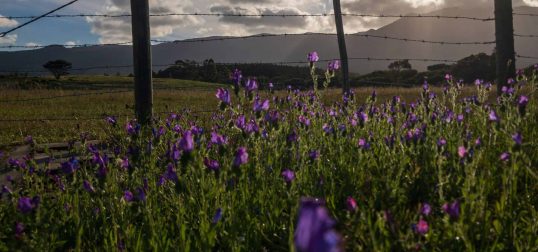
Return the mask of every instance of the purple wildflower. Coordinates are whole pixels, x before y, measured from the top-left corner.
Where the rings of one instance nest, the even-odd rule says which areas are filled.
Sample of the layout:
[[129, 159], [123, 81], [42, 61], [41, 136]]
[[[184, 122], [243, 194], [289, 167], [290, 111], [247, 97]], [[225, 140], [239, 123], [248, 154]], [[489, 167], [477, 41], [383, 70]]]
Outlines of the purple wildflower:
[[335, 222], [329, 215], [328, 210], [325, 208], [324, 203], [316, 199], [302, 198], [299, 209], [298, 220], [295, 233], [295, 245], [298, 251], [312, 251], [316, 252], [327, 251], [341, 251], [340, 246], [341, 237], [334, 229]]
[[328, 70], [333, 72], [339, 69], [340, 69], [340, 61], [338, 60], [333, 60], [328, 63]]
[[19, 198], [17, 206], [17, 208], [21, 213], [26, 214], [27, 214], [33, 211], [38, 206], [39, 202], [39, 197], [35, 196], [37, 197], [32, 198], [32, 199], [28, 197], [23, 197]]
[[370, 147], [370, 145], [364, 138], [360, 138], [358, 141], [358, 146], [363, 149], [366, 150], [368, 150]]
[[248, 92], [252, 92], [258, 89], [258, 85], [256, 79], [250, 79], [250, 77], [247, 81], [246, 86], [246, 91]]
[[189, 153], [194, 149], [194, 143], [192, 131], [188, 130], [189, 131], [185, 131], [182, 138], [179, 142], [179, 148], [184, 151], [184, 152]]
[[210, 143], [216, 145], [226, 145], [228, 143], [228, 139], [222, 135], [221, 135], [216, 132], [211, 132], [211, 136]]
[[310, 119], [309, 119], [303, 115], [300, 115], [298, 118], [299, 123], [300, 123], [305, 126], [307, 126], [307, 127], [311, 125], [311, 123]]
[[72, 174], [72, 173], [79, 168], [79, 163], [77, 159], [73, 157], [66, 162], [62, 163], [61, 162], [61, 167], [62, 171], [66, 174]]
[[245, 127], [246, 123], [246, 119], [244, 115], [240, 115], [236, 118], [235, 122], [235, 126], [238, 128], [243, 130]]
[[231, 77], [232, 81], [236, 84], [239, 84], [241, 81], [243, 77], [241, 71], [237, 69], [235, 69], [231, 75]]
[[129, 161], [130, 160], [126, 157], [122, 159], [120, 159], [120, 167], [125, 170], [127, 170], [131, 167]]
[[425, 235], [429, 230], [429, 226], [427, 222], [425, 220], [421, 219], [416, 225], [416, 229], [415, 229], [417, 233], [421, 235]]
[[220, 163], [219, 165], [218, 161], [207, 158], [204, 158], [204, 165], [205, 165], [207, 169], [217, 172], [219, 170], [220, 166]]
[[168, 164], [167, 169], [163, 177], [167, 180], [175, 182], [178, 182], [179, 179], [173, 164]]
[[146, 194], [144, 189], [140, 187], [139, 186], [136, 190], [136, 199], [141, 202], [145, 202], [146, 200]]
[[519, 111], [522, 116], [525, 115], [526, 108], [529, 101], [529, 98], [526, 96], [522, 95], [518, 97], [517, 103], [518, 101], [518, 107]]
[[509, 152], [505, 152], [500, 155], [500, 160], [504, 162], [508, 161], [510, 159], [511, 155]]
[[467, 156], [468, 152], [466, 148], [464, 147], [466, 146], [462, 146], [458, 147], [458, 156], [461, 158], [465, 158]]
[[430, 215], [432, 208], [431, 210], [431, 205], [427, 203], [423, 203], [421, 206], [421, 213], [426, 216]]
[[443, 211], [447, 214], [453, 219], [457, 219], [459, 217], [460, 213], [460, 204], [458, 200], [453, 201], [455, 202], [449, 203], [445, 203], [442, 207]]
[[281, 174], [286, 183], [289, 184], [295, 179], [295, 173], [291, 170], [288, 169], [284, 170]]
[[83, 187], [86, 191], [90, 193], [94, 193], [95, 191], [94, 187], [91, 184], [88, 180], [84, 180], [83, 183]]
[[219, 88], [217, 91], [216, 96], [221, 102], [222, 104], [226, 105], [230, 105], [231, 103], [231, 99], [229, 91], [227, 89]]
[[117, 124], [117, 118], [114, 116], [109, 116], [105, 118], [106, 122], [113, 126], [116, 126]]
[[18, 239], [22, 239], [22, 238], [24, 234], [25, 229], [25, 225], [24, 224], [20, 222], [16, 222], [15, 225], [15, 237]]
[[446, 139], [445, 139], [441, 137], [437, 142], [438, 147], [441, 147], [446, 145], [447, 143]]
[[123, 199], [127, 202], [132, 202], [134, 200], [134, 196], [132, 192], [128, 190], [125, 190], [124, 193]]
[[346, 200], [346, 204], [347, 208], [348, 211], [353, 212], [357, 211], [358, 208], [356, 200], [353, 197], [349, 196], [348, 196]]
[[492, 109], [489, 114], [488, 116], [489, 120], [490, 121], [494, 122], [498, 122], [499, 120], [499, 118], [496, 112], [494, 112], [496, 111]]
[[518, 146], [522, 145], [522, 136], [520, 132], [516, 132], [516, 133], [512, 135], [512, 138], [516, 146]]
[[214, 225], [216, 225], [222, 218], [222, 213], [223, 213], [221, 208], [218, 208], [216, 211], [215, 215], [214, 215], [211, 223]]
[[293, 130], [287, 137], [287, 142], [289, 143], [293, 143], [298, 142], [299, 138], [299, 136], [296, 131], [297, 130]]
[[310, 150], [309, 157], [312, 161], [318, 160], [316, 159], [319, 159], [320, 155], [320, 152], [317, 150], [312, 150], [311, 152]]
[[256, 112], [266, 111], [269, 110], [269, 100], [266, 100], [262, 102], [259, 101], [259, 99], [255, 99], [253, 106], [253, 111]]
[[238, 167], [242, 165], [247, 163], [249, 156], [246, 147], [241, 147], [237, 149], [233, 163], [233, 167]]
[[2, 190], [0, 192], [0, 197], [1, 199], [1, 195], [6, 194], [7, 194], [11, 195], [12, 193], [11, 189], [5, 185], [2, 185]]
[[317, 52], [313, 51], [314, 52], [310, 52], [308, 55], [308, 57], [307, 57], [309, 62], [312, 63], [319, 61], [319, 57]]

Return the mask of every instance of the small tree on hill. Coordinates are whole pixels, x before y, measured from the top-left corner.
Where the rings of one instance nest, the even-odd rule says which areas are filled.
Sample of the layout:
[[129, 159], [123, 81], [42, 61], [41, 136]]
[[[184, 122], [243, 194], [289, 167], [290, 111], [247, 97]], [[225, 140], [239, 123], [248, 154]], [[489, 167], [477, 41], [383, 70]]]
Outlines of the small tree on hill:
[[70, 73], [68, 72], [72, 67], [72, 63], [69, 62], [64, 60], [53, 60], [55, 61], [50, 61], [43, 65], [43, 67], [51, 72], [57, 80], [62, 76], [67, 75]]
[[401, 70], [402, 71], [405, 70], [411, 70], [412, 68], [411, 63], [410, 65], [409, 60], [400, 60], [393, 62], [388, 66], [389, 70], [393, 71], [395, 74], [395, 82], [398, 83], [399, 83]]

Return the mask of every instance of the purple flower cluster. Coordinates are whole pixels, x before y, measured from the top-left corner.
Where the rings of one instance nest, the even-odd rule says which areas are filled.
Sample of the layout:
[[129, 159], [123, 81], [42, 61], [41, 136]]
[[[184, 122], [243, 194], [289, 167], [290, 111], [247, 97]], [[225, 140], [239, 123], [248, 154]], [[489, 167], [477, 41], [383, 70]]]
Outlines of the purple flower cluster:
[[341, 246], [341, 237], [334, 228], [335, 222], [330, 216], [328, 211], [325, 207], [324, 202], [320, 200], [311, 198], [303, 198], [300, 203], [298, 215], [298, 219], [295, 232], [295, 246], [298, 251], [312, 251], [316, 252], [331, 251], [342, 251]]

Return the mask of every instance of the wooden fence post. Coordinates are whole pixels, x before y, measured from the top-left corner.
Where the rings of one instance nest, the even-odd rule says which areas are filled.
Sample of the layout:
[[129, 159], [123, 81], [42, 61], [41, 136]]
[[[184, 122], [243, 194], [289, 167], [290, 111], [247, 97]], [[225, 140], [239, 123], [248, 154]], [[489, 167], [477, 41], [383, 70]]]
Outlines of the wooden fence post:
[[335, 21], [337, 30], [338, 42], [340, 55], [340, 59], [342, 64], [343, 78], [343, 89], [344, 95], [350, 91], [349, 82], [349, 70], [347, 50], [346, 45], [344, 29], [343, 24], [340, 0], [333, 0], [333, 5], [335, 17]]
[[149, 6], [148, 0], [131, 0], [132, 29], [134, 72], [135, 92], [135, 112], [139, 123], [143, 125], [148, 125], [151, 123], [153, 110], [153, 95], [152, 72], [151, 46], [150, 35]]
[[507, 85], [507, 80], [510, 78], [514, 78], [516, 73], [515, 62], [514, 38], [513, 33], [513, 17], [512, 0], [495, 0], [495, 17], [496, 39], [496, 79], [499, 96], [501, 93], [502, 87]]

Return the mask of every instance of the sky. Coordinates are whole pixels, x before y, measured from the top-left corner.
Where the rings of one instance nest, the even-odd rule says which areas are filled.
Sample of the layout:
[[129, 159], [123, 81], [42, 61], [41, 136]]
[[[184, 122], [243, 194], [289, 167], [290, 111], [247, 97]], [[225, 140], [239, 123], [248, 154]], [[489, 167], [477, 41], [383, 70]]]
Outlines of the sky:
[[[333, 17], [301, 17], [291, 18], [273, 17], [269, 18], [247, 17], [213, 17], [191, 16], [175, 16], [171, 17], [151, 17], [152, 39], [171, 40], [223, 35], [236, 36], [265, 33], [335, 32]], [[76, 18], [45, 18], [23, 28], [0, 39], [0, 45], [38, 45], [61, 44], [73, 45], [82, 44], [127, 42], [131, 40], [130, 18], [98, 18], [78, 17]], [[333, 12], [332, 0], [165, 0], [149, 0], [150, 12], [154, 14], [171, 13], [223, 13], [246, 14], [316, 14]], [[343, 13], [394, 14], [425, 13], [449, 7], [458, 7], [493, 6], [493, 0], [341, 0]], [[130, 0], [80, 0], [55, 14], [121, 14], [130, 13]], [[70, 1], [68, 0], [0, 0], [0, 16], [40, 15]], [[378, 28], [395, 20], [383, 18], [360, 18], [354, 17], [344, 19], [346, 33], [353, 33]], [[0, 31], [4, 31], [24, 22], [26, 20], [0, 18]], [[525, 5], [538, 7], [538, 0], [513, 0], [514, 6]]]

